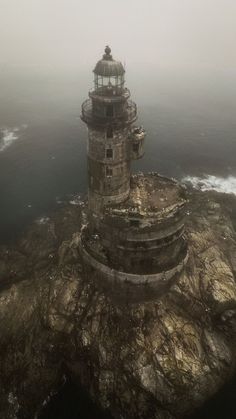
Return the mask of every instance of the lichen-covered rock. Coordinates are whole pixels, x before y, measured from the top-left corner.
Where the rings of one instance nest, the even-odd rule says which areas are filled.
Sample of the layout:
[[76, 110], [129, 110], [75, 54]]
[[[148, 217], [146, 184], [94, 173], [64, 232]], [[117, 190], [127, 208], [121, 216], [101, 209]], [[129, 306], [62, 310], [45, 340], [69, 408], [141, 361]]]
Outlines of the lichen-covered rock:
[[[86, 275], [78, 250], [81, 215], [81, 207], [68, 206], [43, 223], [36, 223], [20, 241], [11, 248], [1, 247], [0, 282], [3, 286], [0, 295], [0, 417], [12, 419], [19, 414], [21, 418], [32, 418], [49, 395], [61, 385], [64, 374], [69, 374], [76, 381], [80, 382], [103, 408], [109, 410], [115, 418], [134, 419], [176, 419], [189, 412], [217, 391], [232, 374], [235, 368], [236, 288], [232, 258], [232, 249], [236, 247], [233, 221], [230, 217], [231, 200], [224, 206], [220, 195], [194, 192], [191, 196], [186, 234], [189, 246], [189, 260], [185, 270], [170, 288], [158, 298], [141, 303], [115, 302], [109, 292], [104, 293], [99, 285], [99, 278], [93, 273]], [[10, 271], [13, 265], [17, 274], [14, 282]]]

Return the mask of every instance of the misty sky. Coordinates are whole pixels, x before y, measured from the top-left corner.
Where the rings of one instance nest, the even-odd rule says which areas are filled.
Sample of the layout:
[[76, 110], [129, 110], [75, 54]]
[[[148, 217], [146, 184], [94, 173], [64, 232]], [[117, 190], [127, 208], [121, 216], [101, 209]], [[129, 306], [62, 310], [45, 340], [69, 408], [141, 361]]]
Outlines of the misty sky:
[[23, 67], [61, 69], [65, 68], [75, 70], [79, 67], [93, 66], [95, 62], [101, 55], [106, 44], [110, 44], [114, 56], [132, 66], [137, 63], [154, 68], [192, 67], [233, 68], [236, 63], [235, 43], [236, 37], [236, 0], [230, 0], [83, 0], [0, 0], [0, 65], [5, 68], [12, 67]]

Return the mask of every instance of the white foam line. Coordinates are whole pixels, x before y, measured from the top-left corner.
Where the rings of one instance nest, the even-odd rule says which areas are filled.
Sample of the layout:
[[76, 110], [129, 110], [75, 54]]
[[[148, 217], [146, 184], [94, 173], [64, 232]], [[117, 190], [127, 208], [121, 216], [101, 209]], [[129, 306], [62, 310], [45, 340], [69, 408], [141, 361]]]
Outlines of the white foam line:
[[2, 129], [0, 132], [0, 152], [4, 151], [7, 148], [15, 141], [19, 138], [17, 134], [17, 132], [20, 130], [17, 128], [15, 128], [11, 130], [9, 129]]
[[205, 177], [187, 176], [182, 179], [183, 182], [189, 182], [192, 184], [194, 188], [199, 189], [203, 191], [213, 190], [218, 192], [232, 194], [236, 195], [236, 177], [232, 176], [225, 177], [221, 177], [210, 175], [206, 175]]

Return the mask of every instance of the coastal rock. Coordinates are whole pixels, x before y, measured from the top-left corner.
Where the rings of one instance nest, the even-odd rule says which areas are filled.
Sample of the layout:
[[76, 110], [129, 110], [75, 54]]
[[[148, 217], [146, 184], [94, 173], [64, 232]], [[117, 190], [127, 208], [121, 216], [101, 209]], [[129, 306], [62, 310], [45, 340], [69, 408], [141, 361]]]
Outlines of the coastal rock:
[[[228, 198], [226, 204], [221, 195], [190, 191], [190, 201], [185, 235], [189, 246], [189, 258], [187, 266], [178, 279], [159, 298], [140, 303], [115, 302], [109, 292], [104, 293], [99, 285], [99, 279], [94, 272], [87, 276], [78, 249], [81, 225], [85, 218], [81, 207], [69, 205], [42, 223], [35, 223], [14, 246], [0, 248], [0, 283], [2, 287], [0, 294], [0, 417], [5, 418], [32, 418], [41, 408], [50, 395], [60, 387], [66, 374], [86, 388], [93, 399], [116, 418], [132, 419], [136, 418], [175, 419], [189, 413], [217, 391], [235, 372], [236, 289], [232, 250], [236, 247], [234, 224], [231, 209], [235, 204], [234, 197]], [[11, 276], [13, 268], [16, 276]]]

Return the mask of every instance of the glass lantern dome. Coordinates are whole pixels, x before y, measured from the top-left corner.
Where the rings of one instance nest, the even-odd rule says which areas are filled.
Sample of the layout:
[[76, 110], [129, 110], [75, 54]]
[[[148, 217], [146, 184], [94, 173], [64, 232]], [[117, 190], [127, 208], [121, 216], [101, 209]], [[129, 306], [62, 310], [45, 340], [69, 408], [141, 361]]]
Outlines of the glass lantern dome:
[[111, 54], [111, 50], [109, 46], [106, 46], [105, 50], [105, 54], [104, 54], [102, 59], [98, 61], [95, 67], [94, 72], [94, 78], [95, 90], [105, 89], [110, 87], [111, 88], [123, 88], [125, 81], [124, 76], [125, 70], [121, 62], [114, 60]]

